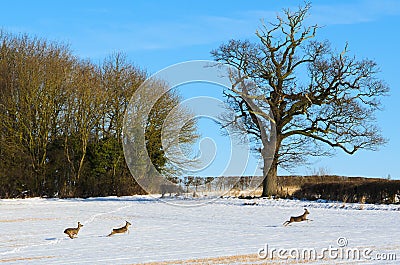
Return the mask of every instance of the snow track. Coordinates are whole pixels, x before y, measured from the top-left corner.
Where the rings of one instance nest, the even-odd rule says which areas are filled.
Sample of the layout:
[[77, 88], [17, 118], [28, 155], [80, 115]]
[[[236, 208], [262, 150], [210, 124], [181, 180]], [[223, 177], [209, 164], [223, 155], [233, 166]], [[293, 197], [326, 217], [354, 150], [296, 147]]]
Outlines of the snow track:
[[[186, 263], [196, 264], [264, 264], [297, 264], [295, 260], [255, 260], [258, 250], [267, 244], [271, 248], [314, 248], [318, 251], [329, 246], [337, 246], [337, 239], [341, 237], [347, 240], [348, 247], [364, 249], [369, 248], [375, 253], [396, 254], [397, 261], [400, 260], [400, 205], [369, 205], [283, 200], [258, 199], [251, 201], [229, 198], [219, 199], [198, 207], [188, 207], [174, 206], [147, 196], [134, 196], [62, 200], [58, 199], [32, 199], [0, 200], [0, 263], [9, 264], [85, 264], [128, 264], [165, 261], [165, 264], [181, 264], [185, 260], [196, 259]], [[293, 223], [287, 227], [281, 226], [290, 216], [302, 214], [304, 206], [308, 208], [312, 222]], [[125, 224], [125, 220], [131, 221], [130, 233], [105, 237], [112, 229]], [[83, 225], [77, 239], [71, 240], [63, 232], [66, 227], [75, 227], [79, 220]], [[396, 264], [396, 261], [368, 261], [340, 260], [339, 264]], [[309, 260], [306, 264], [327, 264], [320, 261]], [[167, 199], [172, 203], [176, 200], [185, 203], [182, 199]], [[200, 204], [203, 199], [196, 199]], [[194, 201], [187, 201], [188, 206]], [[237, 256], [239, 261], [233, 263]], [[245, 262], [247, 256], [249, 263]]]

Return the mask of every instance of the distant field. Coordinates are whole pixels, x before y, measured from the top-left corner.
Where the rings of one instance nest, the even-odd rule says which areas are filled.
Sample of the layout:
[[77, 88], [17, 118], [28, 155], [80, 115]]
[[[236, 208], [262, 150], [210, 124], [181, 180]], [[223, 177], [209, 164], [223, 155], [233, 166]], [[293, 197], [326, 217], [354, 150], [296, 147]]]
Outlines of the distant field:
[[[323, 175], [321, 176], [316, 175], [312, 176], [278, 176], [278, 197], [283, 198], [292, 198], [312, 200], [316, 200], [320, 199], [333, 201], [367, 203], [391, 204], [396, 203], [400, 203], [400, 180], [393, 180], [377, 178], [351, 177], [331, 175]], [[214, 183], [223, 183], [213, 189], [218, 191], [221, 186], [226, 188], [226, 195], [237, 197], [260, 197], [262, 193], [262, 188], [255, 189], [247, 189], [246, 185], [251, 182], [252, 177], [236, 177], [225, 177], [215, 178]], [[236, 183], [231, 190], [228, 184], [232, 182], [232, 178], [236, 179]], [[210, 191], [205, 190], [205, 194]]]

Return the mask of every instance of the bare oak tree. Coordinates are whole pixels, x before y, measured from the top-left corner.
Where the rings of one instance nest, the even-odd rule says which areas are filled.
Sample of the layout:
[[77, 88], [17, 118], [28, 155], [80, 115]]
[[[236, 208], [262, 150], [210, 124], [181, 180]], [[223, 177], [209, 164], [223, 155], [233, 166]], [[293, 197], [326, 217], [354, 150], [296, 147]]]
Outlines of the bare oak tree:
[[271, 164], [270, 168], [264, 165], [263, 196], [275, 195], [277, 191], [277, 167], [290, 167], [304, 162], [307, 156], [328, 155], [335, 147], [351, 155], [361, 149], [375, 150], [386, 141], [381, 135], [376, 125], [375, 112], [381, 108], [379, 97], [387, 94], [389, 87], [377, 77], [379, 69], [374, 61], [367, 59], [359, 60], [349, 54], [347, 43], [341, 53], [331, 49], [329, 41], [315, 41], [318, 25], [305, 26], [304, 21], [310, 9], [310, 3], [293, 12], [286, 8], [282, 17], [278, 15], [275, 23], [263, 24], [256, 34], [260, 43], [238, 40], [232, 40], [211, 52], [216, 61], [230, 65], [235, 69], [231, 74], [232, 87], [225, 91], [227, 100], [236, 112], [236, 117], [231, 117], [224, 126], [231, 126], [239, 132], [245, 132], [252, 137], [266, 165]]

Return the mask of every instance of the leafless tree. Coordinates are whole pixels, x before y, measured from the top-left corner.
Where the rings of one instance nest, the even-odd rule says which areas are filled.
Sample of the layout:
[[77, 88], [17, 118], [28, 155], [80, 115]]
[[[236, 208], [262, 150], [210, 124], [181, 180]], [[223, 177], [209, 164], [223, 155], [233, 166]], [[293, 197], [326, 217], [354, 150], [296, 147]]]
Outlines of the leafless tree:
[[225, 93], [227, 100], [236, 112], [236, 116], [226, 119], [226, 126], [231, 126], [241, 133], [245, 132], [252, 137], [255, 147], [264, 159], [263, 197], [277, 194], [277, 167], [292, 167], [304, 162], [308, 156], [330, 155], [335, 147], [351, 155], [361, 149], [375, 150], [386, 141], [380, 134], [374, 114], [381, 106], [379, 97], [387, 94], [389, 87], [376, 76], [380, 69], [374, 61], [367, 59], [359, 60], [349, 54], [348, 45], [340, 52], [334, 51], [328, 41], [319, 41], [315, 39], [319, 25], [307, 26], [303, 23], [310, 9], [310, 4], [306, 4], [295, 11], [285, 9], [282, 16], [278, 16], [275, 23], [264, 23], [256, 33], [259, 43], [239, 40], [232, 40], [211, 52], [216, 61], [230, 65], [235, 70], [230, 73], [232, 85]]

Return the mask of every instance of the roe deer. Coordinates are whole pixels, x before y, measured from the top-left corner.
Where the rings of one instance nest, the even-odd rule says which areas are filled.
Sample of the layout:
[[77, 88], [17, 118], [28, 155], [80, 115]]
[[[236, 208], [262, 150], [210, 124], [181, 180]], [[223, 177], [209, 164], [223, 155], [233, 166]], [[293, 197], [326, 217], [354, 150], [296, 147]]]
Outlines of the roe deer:
[[124, 226], [120, 228], [116, 228], [112, 230], [112, 231], [108, 236], [114, 235], [113, 234], [129, 232], [128, 227], [132, 224], [127, 221], [126, 222], [125, 226]]
[[83, 227], [83, 226], [79, 221], [78, 223], [78, 227], [76, 228], [68, 228], [64, 230], [65, 235], [66, 234], [72, 239], [77, 236], [78, 233], [81, 227]]
[[306, 209], [304, 209], [305, 211], [302, 215], [294, 217], [290, 217], [290, 220], [283, 223], [284, 226], [286, 226], [293, 222], [297, 222], [306, 221], [306, 220], [308, 221], [311, 219], [307, 219], [307, 215], [310, 214], [308, 210]]

